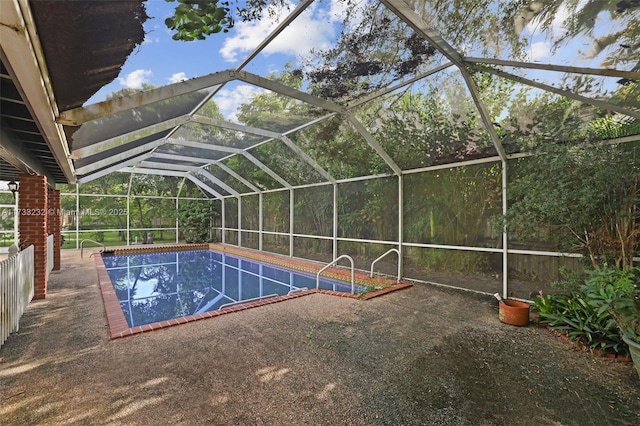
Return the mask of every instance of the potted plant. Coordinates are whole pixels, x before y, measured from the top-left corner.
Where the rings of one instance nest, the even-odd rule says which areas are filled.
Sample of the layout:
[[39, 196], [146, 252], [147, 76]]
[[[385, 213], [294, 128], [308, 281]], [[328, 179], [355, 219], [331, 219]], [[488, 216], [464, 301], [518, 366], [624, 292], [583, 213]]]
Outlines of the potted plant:
[[601, 313], [607, 311], [614, 320], [619, 329], [624, 342], [629, 346], [629, 350], [636, 369], [640, 376], [640, 286], [640, 268], [630, 268], [618, 269], [605, 266], [606, 267], [597, 267], [591, 271], [587, 271], [589, 277], [581, 287], [589, 302], [593, 306]]

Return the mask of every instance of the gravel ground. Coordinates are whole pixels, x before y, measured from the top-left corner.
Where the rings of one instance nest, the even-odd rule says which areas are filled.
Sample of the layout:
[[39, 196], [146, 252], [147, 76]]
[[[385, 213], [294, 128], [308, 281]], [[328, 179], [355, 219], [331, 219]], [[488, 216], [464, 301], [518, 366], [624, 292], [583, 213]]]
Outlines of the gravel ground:
[[72, 424], [149, 425], [603, 425], [640, 425], [640, 379], [630, 363], [612, 362], [578, 349], [539, 326], [513, 327], [499, 322], [496, 302], [489, 297], [421, 285], [366, 301], [317, 294], [210, 319], [110, 341], [98, 288], [93, 258], [81, 259], [78, 251], [62, 251], [63, 270], [51, 273], [48, 299], [33, 302], [24, 315], [19, 333], [12, 334], [0, 350], [0, 425]]

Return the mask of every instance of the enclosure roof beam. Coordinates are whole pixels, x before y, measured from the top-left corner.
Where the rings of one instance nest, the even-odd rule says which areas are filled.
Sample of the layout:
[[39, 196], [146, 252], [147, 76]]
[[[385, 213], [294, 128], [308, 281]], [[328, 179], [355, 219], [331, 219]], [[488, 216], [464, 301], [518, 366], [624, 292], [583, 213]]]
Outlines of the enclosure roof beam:
[[321, 175], [327, 180], [331, 182], [331, 183], [335, 183], [335, 178], [332, 176], [313, 159], [308, 155], [296, 144], [287, 137], [282, 135], [279, 139], [293, 151], [297, 155], [303, 160], [317, 171]]
[[489, 112], [484, 102], [480, 98], [479, 90], [475, 82], [469, 73], [466, 68], [460, 68], [460, 71], [478, 110], [485, 127], [489, 134], [494, 146], [496, 149], [502, 161], [506, 164], [507, 156], [506, 152], [498, 135], [493, 124], [493, 121]]
[[187, 173], [183, 171], [176, 171], [153, 169], [149, 168], [131, 167], [126, 167], [121, 169], [117, 170], [118, 172], [136, 174], [142, 174], [157, 175], [168, 176], [183, 177], [187, 175]]
[[[180, 144], [186, 146], [190, 146], [198, 148], [206, 149], [214, 151], [220, 151], [234, 153], [242, 155], [261, 169], [270, 176], [287, 188], [293, 187], [288, 183], [281, 177], [265, 165], [252, 155], [246, 151], [235, 148], [231, 148], [215, 145], [205, 144], [197, 142], [193, 142], [189, 141], [187, 145], [182, 141], [177, 140], [175, 144]], [[220, 160], [216, 161], [217, 164]]]
[[401, 0], [383, 0], [383, 3], [413, 28], [419, 34], [427, 40], [435, 48], [443, 54], [458, 67], [479, 112], [482, 121], [489, 134], [492, 141], [502, 160], [506, 162], [506, 153], [498, 136], [494, 126], [489, 112], [484, 103], [480, 98], [478, 88], [468, 71], [461, 55], [436, 32], [427, 25], [420, 16], [416, 14], [408, 4]]
[[604, 68], [591, 68], [559, 65], [516, 61], [487, 58], [464, 57], [463, 60], [468, 63], [479, 64], [487, 64], [523, 68], [545, 70], [579, 74], [596, 75], [611, 77], [617, 77], [626, 78], [634, 80], [640, 80], [640, 72], [625, 71], [621, 70]]
[[154, 152], [151, 155], [152, 158], [172, 160], [175, 161], [182, 161], [198, 163], [205, 164], [210, 164], [218, 160], [216, 159], [207, 158], [199, 157], [187, 156], [179, 154], [174, 154]]
[[199, 142], [193, 141], [189, 141], [180, 139], [172, 138], [167, 138], [166, 140], [169, 144], [182, 146], [189, 147], [206, 150], [215, 151], [225, 152], [230, 153], [241, 153], [244, 151], [241, 149], [208, 143]]
[[311, 126], [328, 119], [334, 117], [338, 114], [334, 112], [331, 112], [327, 114], [300, 125], [297, 127], [286, 131], [282, 133], [283, 135], [287, 136], [298, 131]]
[[[233, 154], [239, 154], [244, 156], [263, 170], [286, 187], [291, 189], [291, 186], [278, 175], [271, 170], [250, 154], [241, 149], [221, 146], [198, 142], [169, 138], [171, 139], [167, 139], [167, 143], [202, 149], [213, 151], [227, 152]], [[220, 162], [223, 159], [213, 161], [209, 164], [215, 165], [223, 169], [229, 174], [254, 191], [260, 192], [261, 190], [227, 166]]]
[[458, 52], [435, 31], [428, 27], [421, 17], [415, 13], [411, 6], [402, 0], [382, 0], [382, 3], [402, 20], [412, 27], [417, 32], [427, 39], [432, 46], [448, 58], [448, 59], [459, 67], [463, 67], [463, 63], [462, 58]]
[[165, 130], [180, 126], [190, 121], [189, 115], [184, 115], [163, 122], [142, 128], [122, 135], [101, 141], [92, 144], [72, 151], [71, 158], [76, 159], [90, 156], [130, 143], [147, 136], [159, 133]]
[[236, 73], [237, 79], [246, 83], [254, 85], [280, 94], [288, 97], [293, 98], [330, 111], [342, 114], [346, 111], [342, 106], [335, 103], [306, 93], [292, 88], [273, 80], [267, 79], [263, 77], [243, 71], [241, 71]]
[[231, 122], [224, 120], [197, 115], [192, 115], [192, 121], [202, 124], [221, 128], [227, 130], [237, 131], [270, 138], [280, 138], [282, 134], [274, 132], [241, 124]]
[[448, 63], [438, 66], [430, 70], [415, 76], [409, 79], [398, 84], [384, 89], [359, 99], [351, 103], [347, 103], [347, 108], [350, 109], [357, 107], [387, 94], [421, 80], [431, 75], [453, 66], [453, 62], [448, 62]]
[[195, 173], [204, 177], [219, 186], [226, 191], [234, 196], [238, 197], [240, 195], [238, 191], [235, 190], [218, 178], [205, 169], [199, 168]]
[[288, 138], [282, 134], [266, 130], [218, 119], [197, 115], [193, 115], [192, 120], [201, 124], [209, 125], [226, 129], [231, 130], [248, 133], [273, 139], [279, 139], [285, 144], [304, 161], [310, 165], [324, 177], [328, 180], [335, 181], [326, 170], [325, 170]]
[[224, 164], [220, 162], [216, 162], [215, 165], [220, 168], [246, 186], [250, 189], [255, 192], [262, 192], [259, 188], [242, 176]]
[[626, 108], [607, 102], [582, 96], [567, 90], [561, 89], [541, 83], [506, 72], [487, 67], [477, 65], [473, 65], [473, 68], [479, 71], [496, 75], [503, 78], [551, 92], [588, 104], [604, 109], [617, 112], [640, 120], [640, 112], [630, 110]]
[[191, 174], [186, 174], [185, 177], [191, 181], [205, 191], [213, 195], [217, 198], [221, 200], [226, 198], [196, 177]]
[[626, 143], [640, 141], [640, 135], [629, 135], [631, 136], [619, 137], [621, 138], [616, 138], [605, 140], [601, 142], [602, 144], [613, 145]]
[[189, 165], [184, 165], [164, 163], [160, 162], [147, 161], [143, 161], [139, 163], [141, 168], [148, 168], [161, 170], [176, 171], [190, 172], [196, 170], [199, 166]]
[[401, 169], [395, 162], [386, 152], [375, 139], [373, 135], [367, 130], [353, 114], [349, 113], [346, 114], [347, 118], [352, 125], [355, 129], [366, 141], [386, 163], [393, 171], [396, 175], [400, 176], [402, 173]]
[[160, 87], [139, 92], [126, 96], [111, 99], [87, 106], [67, 110], [59, 114], [57, 120], [58, 123], [70, 126], [78, 126], [86, 122], [98, 119], [128, 110], [140, 107], [221, 84], [229, 81], [233, 79], [232, 70], [225, 70], [219, 72], [175, 83]]
[[[232, 154], [237, 154], [244, 155], [245, 151], [237, 148], [233, 148], [199, 142], [176, 139], [167, 139], [168, 143], [172, 144], [219, 152], [226, 152]], [[260, 192], [260, 189], [228, 167], [221, 162], [224, 159], [220, 159], [216, 160], [212, 160], [206, 164], [215, 165], [221, 168], [237, 180], [254, 191]]]
[[77, 180], [78, 183], [86, 183], [108, 174], [118, 171], [123, 168], [129, 166], [136, 164], [141, 161], [149, 157], [152, 153], [144, 153], [144, 154], [137, 156], [131, 158], [125, 161], [118, 163], [106, 168], [100, 170], [94, 173], [79, 177]]
[[269, 44], [287, 27], [310, 5], [315, 1], [313, 0], [301, 0], [293, 11], [286, 16], [270, 34], [265, 37], [259, 45], [255, 48], [251, 54], [240, 63], [236, 69], [236, 71], [240, 71], [246, 66]]
[[292, 190], [292, 186], [280, 176], [269, 168], [259, 160], [249, 153], [247, 152], [243, 152], [242, 155], [265, 172], [266, 173], [285, 187]]
[[102, 160], [92, 162], [84, 166], [76, 168], [76, 172], [80, 175], [85, 174], [104, 168], [115, 163], [120, 163], [132, 157], [137, 156], [155, 148], [165, 143], [165, 140], [161, 138], [115, 155], [110, 156]]

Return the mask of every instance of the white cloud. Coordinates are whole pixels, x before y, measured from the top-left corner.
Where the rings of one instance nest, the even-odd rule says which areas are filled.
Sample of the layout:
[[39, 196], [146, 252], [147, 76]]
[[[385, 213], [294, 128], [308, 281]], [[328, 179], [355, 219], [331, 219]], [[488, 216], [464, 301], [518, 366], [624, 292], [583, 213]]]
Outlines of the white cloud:
[[178, 72], [180, 73], [175, 73], [168, 79], [168, 83], [175, 83], [187, 80], [186, 73], [184, 72]]
[[230, 121], [237, 122], [238, 107], [243, 104], [249, 102], [254, 95], [264, 93], [265, 90], [249, 85], [238, 85], [233, 90], [223, 89], [215, 95], [214, 100], [223, 116]]
[[528, 60], [533, 62], [543, 60], [541, 59], [547, 58], [551, 56], [550, 42], [546, 41], [534, 42], [530, 47]]
[[[304, 54], [315, 48], [326, 48], [336, 35], [333, 23], [342, 19], [342, 13], [334, 0], [329, 10], [311, 6], [278, 35], [262, 52], [267, 55], [276, 53], [297, 54]], [[238, 22], [235, 27], [235, 36], [227, 38], [219, 52], [226, 61], [233, 62], [238, 61], [238, 55], [253, 51], [258, 45], [277, 25], [264, 13], [263, 18], [257, 22]]]
[[128, 74], [123, 78], [119, 76], [118, 80], [121, 85], [127, 88], [131, 88], [138, 89], [142, 88], [142, 84], [148, 83], [148, 77], [152, 76], [153, 72], [149, 70], [139, 69]]

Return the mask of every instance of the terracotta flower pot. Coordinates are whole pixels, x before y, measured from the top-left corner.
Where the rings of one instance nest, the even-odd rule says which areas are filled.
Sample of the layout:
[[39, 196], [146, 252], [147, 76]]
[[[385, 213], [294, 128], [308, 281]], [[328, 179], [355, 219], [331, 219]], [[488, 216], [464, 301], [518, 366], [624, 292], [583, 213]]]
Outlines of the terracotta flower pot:
[[526, 326], [529, 322], [529, 314], [530, 308], [529, 304], [523, 302], [512, 300], [505, 300], [504, 303], [499, 303], [499, 318], [501, 322], [516, 326]]

